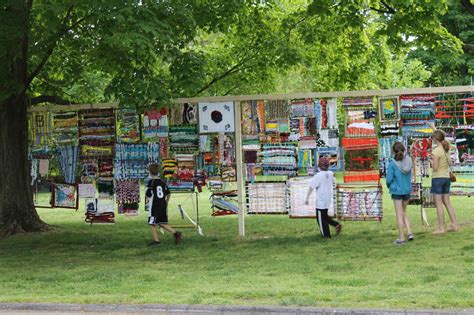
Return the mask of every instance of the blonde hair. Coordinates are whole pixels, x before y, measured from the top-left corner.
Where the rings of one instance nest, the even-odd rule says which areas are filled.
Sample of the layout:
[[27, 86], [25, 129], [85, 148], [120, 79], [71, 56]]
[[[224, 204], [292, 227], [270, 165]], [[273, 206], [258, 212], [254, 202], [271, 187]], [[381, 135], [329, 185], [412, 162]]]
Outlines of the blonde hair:
[[433, 132], [431, 137], [441, 143], [445, 152], [449, 152], [450, 148], [450, 146], [449, 142], [445, 140], [445, 132], [442, 130], [441, 130], [438, 129]]

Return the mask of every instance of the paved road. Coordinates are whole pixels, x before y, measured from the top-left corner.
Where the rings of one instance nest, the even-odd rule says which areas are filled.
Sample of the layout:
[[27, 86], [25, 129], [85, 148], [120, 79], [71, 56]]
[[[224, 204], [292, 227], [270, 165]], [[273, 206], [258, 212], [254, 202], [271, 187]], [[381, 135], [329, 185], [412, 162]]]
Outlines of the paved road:
[[474, 309], [460, 310], [393, 310], [371, 309], [314, 308], [306, 307], [287, 307], [245, 306], [223, 305], [219, 306], [209, 305], [170, 305], [148, 304], [139, 305], [103, 304], [58, 304], [36, 303], [0, 303], [0, 314], [25, 315], [37, 314], [44, 315], [49, 315], [68, 314], [74, 315], [81, 314], [114, 314], [118, 315], [145, 314], [191, 314], [208, 315], [206, 314], [233, 315], [239, 314], [258, 315], [308, 314], [315, 315], [360, 315], [364, 314], [373, 315], [377, 314], [390, 315], [414, 314], [419, 315], [429, 315], [474, 314]]

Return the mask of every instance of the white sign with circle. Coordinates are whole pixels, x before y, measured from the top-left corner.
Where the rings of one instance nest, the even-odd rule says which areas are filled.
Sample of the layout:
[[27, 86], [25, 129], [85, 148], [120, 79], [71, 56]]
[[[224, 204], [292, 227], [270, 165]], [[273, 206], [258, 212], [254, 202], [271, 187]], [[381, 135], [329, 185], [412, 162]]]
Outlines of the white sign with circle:
[[198, 103], [199, 111], [199, 132], [202, 133], [219, 133], [217, 132], [231, 133], [235, 131], [234, 118], [234, 106], [233, 102], [216, 102], [212, 103]]

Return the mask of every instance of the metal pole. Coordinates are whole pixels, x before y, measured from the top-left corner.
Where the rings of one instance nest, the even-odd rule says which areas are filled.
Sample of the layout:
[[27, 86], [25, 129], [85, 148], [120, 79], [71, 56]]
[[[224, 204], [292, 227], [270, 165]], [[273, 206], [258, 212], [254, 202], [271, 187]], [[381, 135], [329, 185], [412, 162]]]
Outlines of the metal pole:
[[239, 209], [238, 218], [239, 236], [245, 236], [245, 212], [246, 206], [244, 202], [243, 171], [242, 146], [242, 129], [241, 122], [242, 124], [241, 113], [241, 105], [240, 101], [234, 101], [235, 123], [235, 127], [236, 159], [236, 167], [238, 199], [238, 207]]

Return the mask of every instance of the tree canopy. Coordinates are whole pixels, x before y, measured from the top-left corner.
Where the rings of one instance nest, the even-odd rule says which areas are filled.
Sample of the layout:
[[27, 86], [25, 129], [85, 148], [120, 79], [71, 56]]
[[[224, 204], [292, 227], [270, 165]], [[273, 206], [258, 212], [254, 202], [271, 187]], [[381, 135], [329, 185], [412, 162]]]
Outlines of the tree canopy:
[[[1, 100], [23, 89], [5, 76], [14, 57], [8, 46], [27, 36], [26, 51], [28, 68], [27, 91], [33, 103], [47, 100], [59, 103], [119, 100], [124, 104], [139, 105], [147, 104], [148, 100], [166, 100], [170, 98], [203, 95], [265, 93], [276, 92], [283, 86], [278, 82], [290, 82], [295, 90], [314, 90], [380, 88], [402, 85], [418, 85], [427, 78], [427, 71], [415, 61], [420, 58], [428, 67], [440, 72], [446, 69], [427, 57], [433, 50], [445, 52], [436, 54], [434, 58], [445, 59], [447, 54], [461, 54], [464, 40], [470, 44], [472, 17], [460, 11], [458, 2], [456, 12], [448, 11], [448, 1], [320, 0], [315, 1], [295, 0], [255, 1], [244, 0], [222, 1], [199, 0], [189, 1], [82, 1], [71, 4], [42, 1], [28, 1], [20, 4], [16, 1], [3, 1], [1, 41], [3, 47], [1, 57], [3, 70]], [[402, 63], [420, 71], [411, 81], [395, 73]], [[404, 55], [415, 48], [419, 53], [416, 58], [406, 59]], [[471, 55], [459, 56], [468, 68]]]

